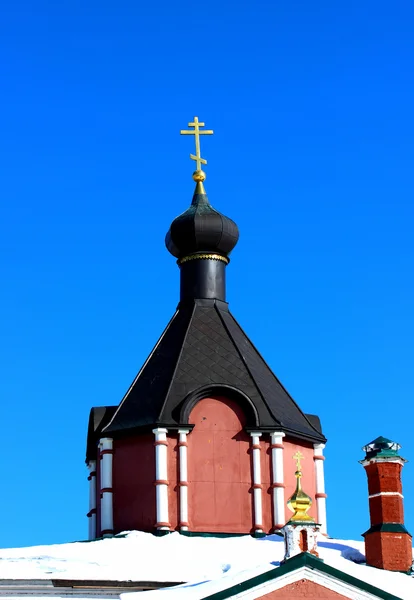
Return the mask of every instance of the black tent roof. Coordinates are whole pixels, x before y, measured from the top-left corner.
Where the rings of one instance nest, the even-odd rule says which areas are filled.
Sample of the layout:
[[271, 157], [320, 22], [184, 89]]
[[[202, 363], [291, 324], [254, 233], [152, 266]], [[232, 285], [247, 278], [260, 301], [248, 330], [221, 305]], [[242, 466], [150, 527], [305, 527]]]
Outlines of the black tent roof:
[[321, 430], [319, 419], [313, 415], [305, 415], [279, 381], [229, 311], [226, 302], [210, 299], [197, 299], [192, 302], [180, 304], [172, 319], [110, 420], [101, 430], [103, 435], [116, 435], [154, 426], [174, 428], [188, 424], [188, 417], [192, 407], [197, 400], [209, 394], [233, 397], [243, 404], [246, 410], [248, 429], [281, 430], [300, 439], [315, 442], [326, 442]]

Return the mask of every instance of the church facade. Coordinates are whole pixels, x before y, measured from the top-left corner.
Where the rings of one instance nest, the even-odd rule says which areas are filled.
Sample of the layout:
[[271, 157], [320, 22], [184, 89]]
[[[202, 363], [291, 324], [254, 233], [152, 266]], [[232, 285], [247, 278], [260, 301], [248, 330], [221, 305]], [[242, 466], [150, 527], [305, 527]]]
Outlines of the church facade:
[[204, 188], [205, 173], [201, 169], [199, 136], [206, 132], [196, 117], [185, 133], [195, 134], [197, 168], [193, 175], [196, 185], [190, 207], [173, 221], [166, 237], [166, 248], [177, 260], [180, 272], [180, 299], [174, 315], [119, 405], [92, 408], [89, 421], [87, 447], [90, 489], [89, 537], [93, 539], [126, 530], [163, 531], [234, 534], [262, 534], [280, 530], [288, 519], [286, 502], [295, 489], [296, 481], [291, 468], [292, 456], [299, 450], [307, 463], [303, 483], [313, 500], [310, 513], [326, 534], [326, 500], [323, 465], [325, 440], [318, 417], [303, 412], [277, 378], [229, 310], [226, 295], [226, 271], [239, 235], [237, 224], [211, 206]]

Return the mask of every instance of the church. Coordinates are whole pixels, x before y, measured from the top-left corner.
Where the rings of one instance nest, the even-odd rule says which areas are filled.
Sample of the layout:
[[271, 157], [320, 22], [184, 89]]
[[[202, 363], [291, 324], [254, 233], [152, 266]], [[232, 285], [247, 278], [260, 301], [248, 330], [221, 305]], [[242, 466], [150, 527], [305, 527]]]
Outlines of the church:
[[167, 250], [177, 260], [180, 282], [178, 307], [119, 404], [91, 407], [87, 435], [86, 458], [89, 491], [88, 542], [29, 549], [0, 550], [0, 598], [19, 597], [91, 598], [141, 600], [144, 591], [149, 600], [259, 598], [267, 600], [308, 598], [405, 600], [414, 597], [412, 538], [404, 524], [402, 470], [406, 460], [400, 455], [400, 444], [381, 436], [364, 446], [360, 461], [367, 474], [370, 525], [359, 543], [329, 538], [324, 470], [324, 449], [327, 441], [318, 415], [303, 412], [232, 315], [226, 296], [226, 275], [237, 255], [238, 228], [235, 222], [211, 206], [204, 185], [206, 160], [201, 156], [200, 137], [214, 133], [195, 117], [180, 134], [194, 136], [196, 169], [193, 174], [195, 188], [190, 206], [172, 222], [164, 240]]
[[196, 139], [195, 189], [190, 207], [173, 221], [166, 236], [166, 248], [177, 260], [180, 273], [180, 298], [176, 310], [153, 350], [118, 406], [93, 407], [90, 414], [87, 447], [87, 463], [90, 471], [91, 503], [89, 513], [91, 539], [133, 529], [145, 531], [184, 531], [204, 533], [268, 534], [280, 530], [288, 519], [286, 500], [295, 490], [295, 478], [291, 469], [292, 455], [300, 450], [308, 466], [304, 482], [314, 501], [311, 513], [326, 534], [326, 497], [324, 484], [323, 451], [326, 441], [318, 416], [304, 413], [272, 371], [230, 311], [226, 296], [226, 273], [239, 236], [237, 224], [211, 206], [204, 187], [205, 173], [201, 170], [200, 135], [210, 133], [196, 118], [182, 134], [194, 134]]

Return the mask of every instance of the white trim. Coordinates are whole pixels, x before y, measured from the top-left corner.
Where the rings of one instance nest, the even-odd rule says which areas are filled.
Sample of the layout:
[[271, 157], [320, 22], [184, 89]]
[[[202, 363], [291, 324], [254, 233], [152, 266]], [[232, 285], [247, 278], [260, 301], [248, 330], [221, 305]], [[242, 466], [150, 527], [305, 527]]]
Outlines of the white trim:
[[[113, 480], [113, 457], [112, 453], [106, 453], [101, 456], [100, 469], [101, 509], [101, 532], [105, 531], [109, 532], [113, 531], [113, 494], [112, 490]], [[112, 438], [107, 437], [101, 439], [99, 445], [101, 452], [106, 450], [113, 451], [113, 442]], [[104, 537], [110, 536], [112, 533], [105, 533]], [[102, 491], [106, 489], [108, 491]]]
[[[96, 461], [89, 461], [87, 466], [89, 471], [89, 504], [88, 527], [88, 539], [92, 540], [96, 539], [96, 473]], [[94, 511], [92, 515], [90, 511]]]
[[[179, 484], [188, 483], [188, 455], [187, 451], [188, 449], [186, 445], [179, 446]], [[188, 523], [188, 489], [187, 485], [179, 485], [179, 499], [180, 521], [182, 523]], [[190, 431], [189, 429], [178, 429], [179, 437], [179, 443], [184, 444], [187, 442], [187, 436]], [[183, 525], [179, 527], [182, 532], [188, 530], [188, 526]]]
[[[262, 533], [263, 516], [262, 503], [262, 489], [258, 487], [253, 487], [254, 520], [255, 531], [258, 533]], [[260, 448], [252, 448], [253, 479], [253, 486], [257, 485], [261, 485], [261, 465]], [[252, 446], [260, 446], [260, 440], [261, 432], [250, 432]]]
[[377, 493], [369, 495], [369, 499], [382, 496], [399, 496], [400, 498], [404, 498], [404, 497], [401, 493], [397, 492], [380, 492], [378, 493]]
[[[286, 520], [285, 513], [285, 494], [284, 487], [273, 487], [272, 499], [273, 505], [273, 526], [280, 525], [284, 525]], [[284, 470], [283, 457], [284, 449], [282, 448], [271, 448], [272, 466], [272, 483], [284, 485]], [[280, 431], [275, 431], [270, 434], [271, 438], [271, 445], [283, 445], [283, 439], [286, 434]]]
[[408, 460], [401, 458], [403, 457], [393, 457], [395, 458], [387, 457], [375, 457], [368, 459], [364, 459], [358, 462], [364, 466], [364, 467], [370, 464], [381, 463], [396, 463], [401, 465], [402, 467], [407, 461]]
[[306, 567], [302, 567], [292, 572], [287, 573], [275, 579], [259, 585], [251, 589], [234, 595], [232, 599], [255, 600], [303, 579], [305, 579], [339, 594], [350, 600], [378, 600], [378, 596], [365, 591], [350, 584], [344, 582], [330, 575]]
[[[325, 494], [324, 465], [324, 461], [320, 459], [323, 457], [323, 449], [325, 448], [325, 444], [319, 443], [314, 445], [315, 480], [316, 494]], [[326, 534], [327, 532], [326, 503], [326, 498], [322, 497], [316, 497], [317, 515], [317, 520], [321, 527], [321, 533]]]
[[[164, 483], [168, 481], [167, 458], [167, 434], [168, 430], [164, 428], [157, 428], [153, 430], [155, 437], [155, 441], [164, 443], [155, 445], [155, 462], [156, 472], [155, 474], [156, 482], [162, 481], [163, 483], [156, 483], [156, 517], [157, 523], [169, 523], [168, 490], [168, 483]], [[164, 530], [169, 530], [169, 526], [165, 525], [157, 526], [157, 529]]]

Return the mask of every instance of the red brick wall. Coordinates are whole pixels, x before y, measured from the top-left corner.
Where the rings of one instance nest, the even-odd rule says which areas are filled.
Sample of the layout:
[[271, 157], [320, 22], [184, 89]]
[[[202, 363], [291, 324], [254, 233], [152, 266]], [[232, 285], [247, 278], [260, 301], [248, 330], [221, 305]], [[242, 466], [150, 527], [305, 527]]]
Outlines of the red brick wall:
[[401, 534], [389, 532], [374, 532], [366, 535], [365, 540], [366, 562], [371, 566], [392, 571], [409, 571], [412, 561], [412, 538], [407, 534]]
[[307, 600], [317, 600], [321, 599], [330, 600], [345, 600], [346, 597], [338, 593], [328, 589], [314, 582], [304, 579], [288, 585], [282, 588], [260, 597], [267, 600], [303, 600], [304, 598]]
[[382, 492], [389, 492], [389, 491], [402, 493], [401, 473], [402, 465], [398, 463], [386, 462], [380, 462], [376, 463], [370, 463], [365, 468], [367, 473], [369, 494], [374, 494]]
[[403, 499], [399, 496], [378, 496], [369, 499], [371, 525], [375, 525], [383, 523], [399, 523], [403, 524], [404, 522]]

